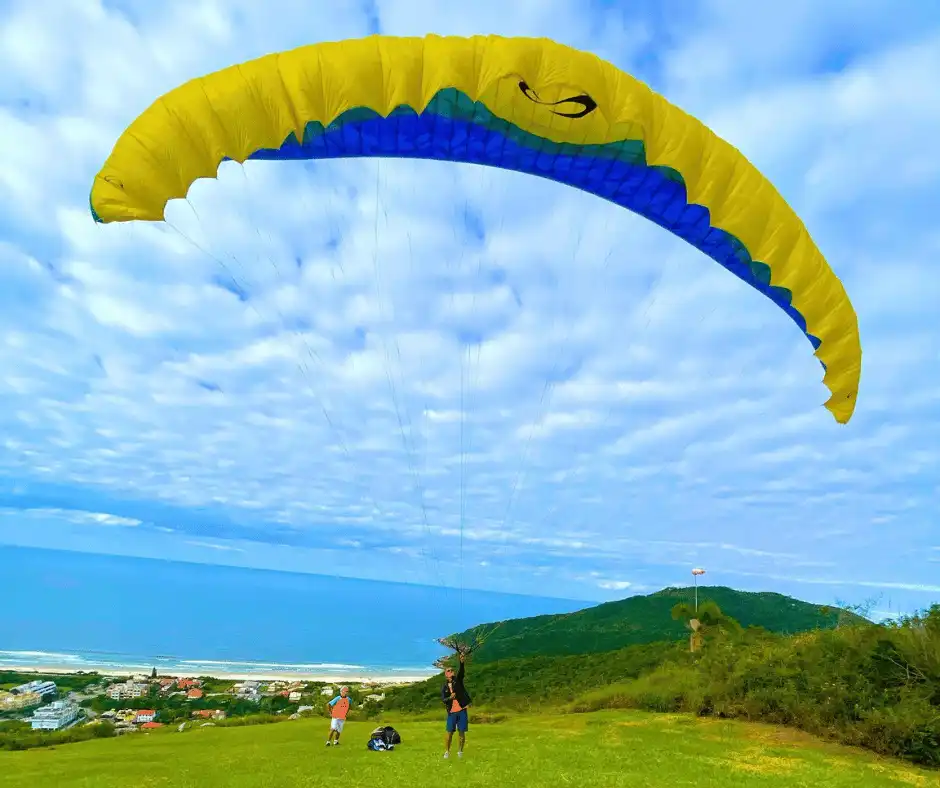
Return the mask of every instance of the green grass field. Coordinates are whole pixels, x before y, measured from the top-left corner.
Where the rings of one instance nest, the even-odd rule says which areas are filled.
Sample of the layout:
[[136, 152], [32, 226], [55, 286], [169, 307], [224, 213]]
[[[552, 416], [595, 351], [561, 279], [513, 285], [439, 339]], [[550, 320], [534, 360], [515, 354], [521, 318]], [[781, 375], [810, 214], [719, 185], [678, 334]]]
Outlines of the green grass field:
[[299, 720], [252, 727], [195, 729], [181, 734], [172, 730], [66, 745], [51, 749], [0, 753], [0, 773], [5, 788], [90, 788], [119, 785], [208, 788], [228, 786], [235, 788], [290, 786], [294, 788], [404, 786], [413, 787], [455, 785], [470, 787], [593, 786], [736, 788], [780, 787], [877, 788], [892, 786], [940, 787], [940, 775], [859, 751], [820, 742], [796, 731], [769, 726], [630, 712], [603, 712], [579, 715], [518, 717], [498, 724], [471, 725], [465, 758], [442, 760], [442, 722], [389, 721], [400, 731], [404, 743], [392, 753], [372, 753], [364, 747], [373, 723], [348, 723], [340, 748], [325, 748], [327, 720]]

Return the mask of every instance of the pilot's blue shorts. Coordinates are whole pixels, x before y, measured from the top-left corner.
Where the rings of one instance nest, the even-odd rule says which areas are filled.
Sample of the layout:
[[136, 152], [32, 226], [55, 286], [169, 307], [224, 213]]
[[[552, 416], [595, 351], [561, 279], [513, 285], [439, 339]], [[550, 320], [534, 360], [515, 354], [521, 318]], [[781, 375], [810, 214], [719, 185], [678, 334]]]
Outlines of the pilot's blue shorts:
[[458, 712], [449, 712], [447, 717], [446, 726], [447, 733], [452, 733], [456, 731], [462, 732], [466, 732], [468, 728], [468, 713], [467, 709], [463, 709]]

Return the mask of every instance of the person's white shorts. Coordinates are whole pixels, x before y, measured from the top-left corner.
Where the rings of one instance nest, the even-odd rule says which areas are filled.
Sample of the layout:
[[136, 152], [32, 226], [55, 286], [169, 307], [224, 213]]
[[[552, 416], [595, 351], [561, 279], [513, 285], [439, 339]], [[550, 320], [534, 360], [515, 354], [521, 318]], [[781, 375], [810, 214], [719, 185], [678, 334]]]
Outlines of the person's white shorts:
[[333, 718], [331, 721], [331, 730], [335, 731], [341, 734], [344, 726], [345, 720]]

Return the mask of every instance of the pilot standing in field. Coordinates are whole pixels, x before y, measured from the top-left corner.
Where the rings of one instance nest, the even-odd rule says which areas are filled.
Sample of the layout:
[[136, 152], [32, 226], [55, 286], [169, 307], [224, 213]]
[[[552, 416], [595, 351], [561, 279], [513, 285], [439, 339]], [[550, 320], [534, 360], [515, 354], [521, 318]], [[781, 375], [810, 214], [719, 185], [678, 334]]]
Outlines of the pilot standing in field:
[[342, 686], [340, 689], [340, 694], [327, 703], [331, 714], [331, 722], [330, 731], [326, 746], [339, 745], [341, 735], [350, 704], [348, 696], [348, 687]]
[[457, 756], [462, 757], [468, 725], [468, 708], [472, 701], [464, 685], [465, 667], [465, 655], [461, 652], [458, 656], [460, 664], [456, 676], [452, 667], [448, 666], [445, 670], [445, 681], [441, 693], [441, 699], [448, 711], [446, 725], [445, 752], [443, 758], [449, 758], [453, 732], [458, 732], [459, 742]]

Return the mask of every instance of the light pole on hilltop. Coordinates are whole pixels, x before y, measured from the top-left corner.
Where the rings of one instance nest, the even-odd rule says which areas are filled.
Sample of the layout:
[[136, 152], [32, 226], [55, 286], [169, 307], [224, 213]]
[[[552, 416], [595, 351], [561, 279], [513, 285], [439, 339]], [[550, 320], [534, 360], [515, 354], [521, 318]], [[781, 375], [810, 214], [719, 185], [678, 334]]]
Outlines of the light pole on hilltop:
[[694, 585], [695, 589], [694, 595], [695, 612], [697, 613], [698, 602], [697, 597], [697, 580], [698, 576], [705, 574], [705, 570], [701, 568], [693, 568], [692, 571]]

